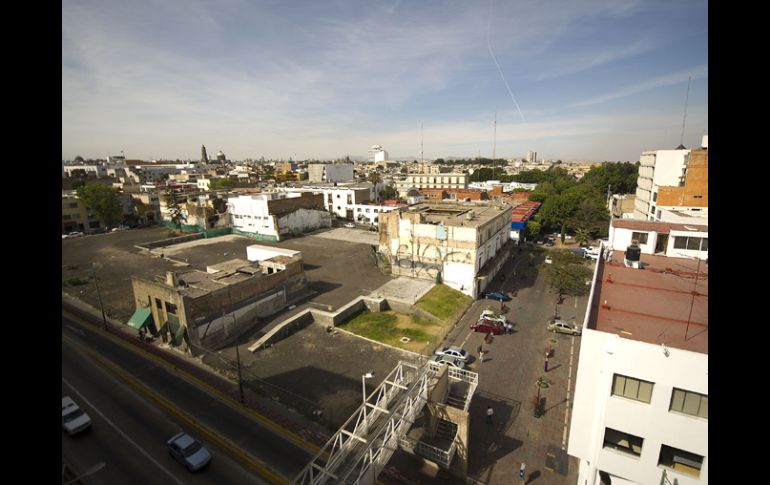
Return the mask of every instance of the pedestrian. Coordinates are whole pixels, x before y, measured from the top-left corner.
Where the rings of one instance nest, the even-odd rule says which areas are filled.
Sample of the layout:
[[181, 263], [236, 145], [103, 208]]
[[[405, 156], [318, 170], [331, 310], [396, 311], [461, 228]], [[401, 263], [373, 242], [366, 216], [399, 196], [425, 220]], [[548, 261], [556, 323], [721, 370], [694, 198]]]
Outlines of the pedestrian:
[[479, 355], [480, 363], [483, 364], [484, 360], [484, 356], [485, 352], [483, 351], [479, 353]]
[[546, 354], [545, 360], [545, 364], [544, 371], [547, 372], [548, 372], [548, 358]]
[[522, 462], [520, 467], [519, 474], [520, 479], [523, 481], [525, 477], [525, 468], [526, 466], [524, 462]]
[[492, 419], [494, 412], [491, 406], [488, 406], [486, 413], [486, 423], [488, 424], [492, 424]]

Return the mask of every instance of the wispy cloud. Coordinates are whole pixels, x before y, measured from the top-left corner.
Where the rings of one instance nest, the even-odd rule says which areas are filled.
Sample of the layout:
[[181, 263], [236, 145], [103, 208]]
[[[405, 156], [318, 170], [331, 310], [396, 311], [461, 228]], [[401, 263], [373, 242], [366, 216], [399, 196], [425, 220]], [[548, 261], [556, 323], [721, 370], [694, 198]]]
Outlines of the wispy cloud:
[[573, 103], [567, 106], [569, 108], [590, 106], [633, 95], [657, 88], [686, 82], [690, 75], [694, 79], [704, 78], [707, 77], [708, 65], [701, 65], [693, 68], [662, 76], [657, 77], [640, 83], [624, 87], [614, 92], [596, 97]]

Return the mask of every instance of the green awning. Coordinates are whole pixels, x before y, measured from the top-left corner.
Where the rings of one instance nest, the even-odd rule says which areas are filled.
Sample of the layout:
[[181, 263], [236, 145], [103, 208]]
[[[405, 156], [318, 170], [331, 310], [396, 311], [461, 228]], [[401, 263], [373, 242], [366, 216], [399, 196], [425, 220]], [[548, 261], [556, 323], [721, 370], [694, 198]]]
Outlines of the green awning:
[[128, 325], [133, 328], [138, 330], [146, 326], [152, 319], [152, 315], [150, 310], [143, 308], [138, 308], [134, 313], [128, 322]]

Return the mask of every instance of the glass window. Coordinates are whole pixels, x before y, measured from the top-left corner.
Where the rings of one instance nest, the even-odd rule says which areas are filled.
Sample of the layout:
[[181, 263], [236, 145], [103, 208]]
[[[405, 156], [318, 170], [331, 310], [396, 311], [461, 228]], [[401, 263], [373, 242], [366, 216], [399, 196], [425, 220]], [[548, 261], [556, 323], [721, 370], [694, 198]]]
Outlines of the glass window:
[[612, 395], [620, 396], [639, 401], [648, 403], [650, 402], [653, 388], [653, 383], [616, 374], [615, 373], [613, 385]]
[[677, 249], [686, 249], [687, 245], [687, 239], [689, 238], [685, 237], [677, 236], [678, 237], [674, 237], [674, 248]]
[[662, 445], [661, 448], [658, 465], [691, 475], [697, 477], [700, 475], [700, 471], [703, 463], [704, 457], [696, 454], [665, 445]]
[[689, 237], [687, 243], [687, 249], [690, 250], [699, 250], [700, 248], [700, 244], [701, 238], [699, 238]]
[[703, 238], [702, 240], [701, 247], [701, 251], [708, 251], [708, 238]]
[[637, 240], [639, 244], [647, 244], [649, 234], [645, 232], [633, 232], [632, 235], [632, 240]]
[[670, 411], [678, 412], [708, 419], [708, 396], [706, 395], [674, 388], [672, 395], [670, 406]]
[[643, 438], [620, 431], [609, 428], [605, 428], [605, 431], [603, 447], [612, 449], [635, 456], [640, 456], [644, 439]]

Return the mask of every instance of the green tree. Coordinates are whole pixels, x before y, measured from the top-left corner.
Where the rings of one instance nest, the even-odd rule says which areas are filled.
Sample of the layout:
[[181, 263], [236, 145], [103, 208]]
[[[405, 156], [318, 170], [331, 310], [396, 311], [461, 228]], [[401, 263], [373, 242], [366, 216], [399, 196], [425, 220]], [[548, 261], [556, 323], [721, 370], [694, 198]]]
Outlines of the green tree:
[[76, 188], [78, 196], [104, 227], [115, 226], [121, 219], [121, 208], [116, 191], [111, 187], [107, 185], [99, 183], [87, 183]]
[[589, 170], [581, 180], [581, 183], [594, 186], [606, 196], [608, 185], [613, 193], [620, 193], [627, 194], [635, 192], [638, 175], [638, 164], [626, 162], [624, 163], [614, 163], [606, 162], [598, 166], [595, 166]]
[[397, 197], [397, 192], [394, 186], [395, 185], [389, 184], [384, 189], [380, 191], [379, 195], [381, 200], [392, 199]]
[[369, 182], [375, 185], [381, 182], [382, 178], [381, 174], [378, 171], [374, 171], [369, 174], [367, 178]]
[[540, 233], [542, 229], [541, 224], [537, 221], [533, 219], [528, 221], [524, 229], [524, 237], [529, 240], [536, 239]]
[[550, 251], [552, 260], [551, 264], [542, 263], [538, 267], [544, 274], [552, 288], [557, 290], [560, 298], [566, 294], [579, 295], [585, 293], [588, 287], [585, 282], [591, 277], [591, 272], [583, 263], [583, 258], [580, 257], [568, 250]]
[[181, 231], [182, 223], [187, 220], [178, 201], [179, 193], [177, 190], [168, 190], [164, 195], [164, 199], [170, 219], [177, 227], [178, 230]]
[[568, 224], [570, 228], [576, 229], [580, 228], [586, 230], [590, 236], [604, 236], [608, 233], [609, 225], [609, 213], [602, 203], [599, 203], [595, 200], [584, 199], [579, 204], [577, 208], [569, 219]]
[[584, 228], [579, 228], [575, 230], [575, 235], [574, 239], [581, 246], [588, 243], [591, 239], [591, 234], [589, 230]]
[[226, 189], [230, 189], [234, 187], [236, 183], [233, 179], [227, 178], [218, 178], [211, 181], [210, 186], [211, 190]]

